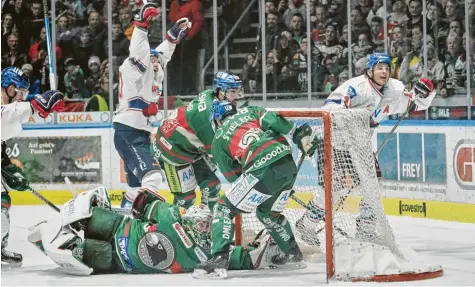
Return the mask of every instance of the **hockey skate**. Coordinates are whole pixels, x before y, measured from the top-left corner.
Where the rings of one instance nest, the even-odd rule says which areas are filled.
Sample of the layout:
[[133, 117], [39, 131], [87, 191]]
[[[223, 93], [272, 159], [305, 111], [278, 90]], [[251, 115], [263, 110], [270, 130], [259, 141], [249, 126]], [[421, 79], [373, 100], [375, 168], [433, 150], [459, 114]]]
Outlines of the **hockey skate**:
[[286, 265], [294, 265], [300, 268], [305, 268], [306, 264], [303, 260], [303, 254], [300, 249], [296, 241], [294, 240], [291, 244], [291, 248], [286, 252], [282, 252], [272, 257], [271, 262], [277, 267], [278, 267], [285, 264]]
[[225, 250], [214, 255], [209, 261], [198, 264], [195, 269], [193, 275], [194, 278], [201, 279], [205, 278], [210, 279], [220, 279], [227, 278], [227, 271], [229, 263], [229, 250]]
[[11, 268], [20, 267], [22, 264], [22, 259], [23, 259], [21, 254], [6, 250], [7, 249], [2, 249], [1, 252], [1, 264], [2, 268]]

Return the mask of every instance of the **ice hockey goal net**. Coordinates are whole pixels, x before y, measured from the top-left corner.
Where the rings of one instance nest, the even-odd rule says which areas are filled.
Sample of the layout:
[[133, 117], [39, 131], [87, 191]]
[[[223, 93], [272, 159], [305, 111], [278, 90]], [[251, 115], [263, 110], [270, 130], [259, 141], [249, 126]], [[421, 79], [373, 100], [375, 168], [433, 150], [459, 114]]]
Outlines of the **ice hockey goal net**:
[[[348, 281], [405, 281], [426, 279], [441, 276], [443, 272], [440, 265], [431, 265], [420, 262], [411, 249], [398, 245], [383, 210], [371, 141], [371, 131], [369, 126], [370, 112], [364, 109], [330, 111], [316, 110], [279, 110], [280, 115], [299, 124], [308, 123], [321, 140], [318, 150], [312, 158], [306, 158], [301, 167], [294, 187], [296, 200], [290, 198], [284, 213], [292, 228], [299, 246], [310, 259], [318, 254], [323, 258], [327, 268], [327, 278]], [[245, 244], [252, 241], [256, 233], [264, 228], [254, 213], [241, 215], [236, 218], [236, 244]], [[305, 206], [312, 198], [320, 210], [321, 218], [317, 212], [308, 212]], [[293, 149], [294, 160], [299, 161], [301, 154], [294, 144]]]

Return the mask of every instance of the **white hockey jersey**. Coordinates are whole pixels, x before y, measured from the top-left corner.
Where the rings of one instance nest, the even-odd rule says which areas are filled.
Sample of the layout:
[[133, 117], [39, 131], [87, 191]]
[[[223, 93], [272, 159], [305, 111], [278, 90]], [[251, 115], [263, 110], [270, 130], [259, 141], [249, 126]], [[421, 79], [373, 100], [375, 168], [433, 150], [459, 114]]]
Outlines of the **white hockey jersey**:
[[1, 122], [1, 141], [5, 141], [18, 135], [22, 130], [22, 124], [28, 122], [29, 119], [33, 112], [30, 102], [15, 102], [6, 105], [2, 105]]
[[350, 79], [341, 85], [329, 95], [329, 96], [322, 107], [330, 109], [339, 108], [365, 108], [373, 112], [373, 117], [375, 122], [379, 122], [384, 119], [393, 114], [404, 113], [413, 100], [416, 104], [416, 110], [425, 110], [429, 107], [436, 93], [432, 92], [427, 98], [423, 98], [415, 97], [413, 92], [406, 92], [404, 84], [398, 80], [390, 78], [388, 82], [381, 92], [375, 84], [364, 75]]
[[125, 59], [119, 70], [119, 104], [112, 122], [120, 123], [141, 130], [152, 131], [151, 120], [142, 114], [142, 109], [146, 108], [152, 102], [158, 102], [158, 99], [162, 92], [162, 85], [164, 78], [164, 69], [166, 65], [170, 60], [176, 46], [167, 40], [163, 41], [156, 49], [159, 54], [159, 60], [160, 66], [156, 78], [154, 73], [153, 66], [150, 59], [150, 48], [146, 31], [136, 27], [133, 32], [129, 49], [129, 57]]

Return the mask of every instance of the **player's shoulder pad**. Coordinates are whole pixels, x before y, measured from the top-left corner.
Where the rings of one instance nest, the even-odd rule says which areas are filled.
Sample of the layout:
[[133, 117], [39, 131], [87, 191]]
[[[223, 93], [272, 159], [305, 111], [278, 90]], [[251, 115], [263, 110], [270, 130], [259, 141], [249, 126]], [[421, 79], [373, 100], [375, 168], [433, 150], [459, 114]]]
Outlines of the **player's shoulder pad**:
[[391, 91], [403, 91], [405, 90], [405, 86], [404, 83], [396, 79], [390, 78], [388, 81], [387, 85], [387, 89]]

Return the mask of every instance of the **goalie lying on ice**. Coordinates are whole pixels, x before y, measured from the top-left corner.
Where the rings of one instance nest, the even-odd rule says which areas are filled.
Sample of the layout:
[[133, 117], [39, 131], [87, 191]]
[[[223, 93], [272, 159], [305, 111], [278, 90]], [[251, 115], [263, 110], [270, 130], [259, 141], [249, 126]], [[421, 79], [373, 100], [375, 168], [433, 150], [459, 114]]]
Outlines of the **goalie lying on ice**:
[[[209, 257], [211, 214], [207, 206], [193, 206], [187, 210], [176, 205], [172, 205], [160, 200], [155, 200], [147, 206], [141, 219], [135, 219], [115, 213], [111, 209], [108, 192], [102, 187], [81, 193], [66, 203], [58, 214], [46, 221], [42, 221], [31, 228], [27, 239], [59, 265], [62, 272], [77, 275], [83, 275], [113, 273], [180, 273], [192, 271], [198, 263], [207, 261]], [[269, 266], [269, 258], [279, 253], [277, 246], [269, 244], [268, 234], [248, 247], [234, 246], [230, 251], [230, 262], [229, 269], [238, 270], [259, 269]], [[84, 231], [84, 237], [78, 236], [79, 229]]]

